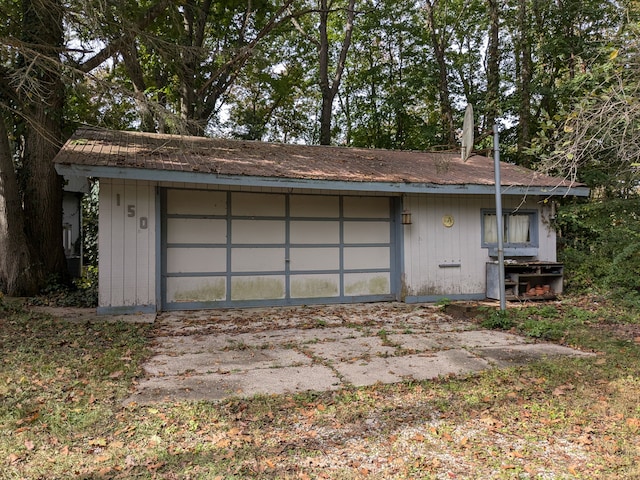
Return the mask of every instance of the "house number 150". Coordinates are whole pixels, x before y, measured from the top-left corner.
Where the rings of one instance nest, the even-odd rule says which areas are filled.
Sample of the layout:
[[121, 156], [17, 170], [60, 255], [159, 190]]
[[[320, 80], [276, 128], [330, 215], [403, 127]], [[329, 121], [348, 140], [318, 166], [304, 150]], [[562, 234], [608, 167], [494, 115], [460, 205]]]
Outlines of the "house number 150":
[[[147, 229], [148, 225], [148, 222], [147, 217], [140, 217], [139, 221], [139, 225], [140, 229]], [[135, 205], [128, 205], [127, 208], [127, 216], [130, 217], [135, 217], [136, 213], [135, 209]]]

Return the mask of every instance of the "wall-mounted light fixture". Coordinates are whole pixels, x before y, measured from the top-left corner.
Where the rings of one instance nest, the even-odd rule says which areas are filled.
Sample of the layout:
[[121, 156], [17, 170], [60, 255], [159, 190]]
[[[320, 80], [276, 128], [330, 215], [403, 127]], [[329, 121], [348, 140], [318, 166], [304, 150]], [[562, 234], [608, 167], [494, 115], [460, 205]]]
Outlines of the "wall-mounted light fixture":
[[402, 224], [405, 225], [410, 225], [412, 222], [411, 218], [411, 214], [409, 211], [405, 210], [403, 210], [402, 213]]

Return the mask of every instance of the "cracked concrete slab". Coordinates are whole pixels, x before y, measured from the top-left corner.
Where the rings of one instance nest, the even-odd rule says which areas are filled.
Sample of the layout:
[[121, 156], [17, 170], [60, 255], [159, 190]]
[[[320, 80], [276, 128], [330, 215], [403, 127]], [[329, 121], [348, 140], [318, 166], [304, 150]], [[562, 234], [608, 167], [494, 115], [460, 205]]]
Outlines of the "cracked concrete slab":
[[441, 309], [431, 306], [387, 303], [346, 305], [164, 313], [158, 316], [153, 346], [154, 354], [144, 365], [146, 377], [139, 380], [135, 392], [124, 402], [151, 403], [167, 400], [221, 400], [229, 397], [331, 390], [347, 386], [363, 386], [378, 383], [393, 383], [412, 379], [418, 381], [494, 368], [508, 367], [557, 356], [579, 356], [588, 354], [560, 345], [535, 342], [507, 332], [481, 330], [474, 322], [448, 317]]
[[279, 348], [256, 350], [252, 349], [219, 351], [196, 353], [187, 353], [177, 356], [157, 355], [144, 365], [145, 372], [149, 375], [180, 375], [186, 372], [192, 372], [200, 374], [214, 373], [244, 372], [251, 370], [286, 367], [285, 366], [310, 364], [312, 360], [303, 354], [293, 350]]
[[214, 401], [236, 396], [244, 397], [259, 394], [293, 394], [311, 390], [321, 391], [336, 390], [343, 384], [330, 368], [319, 365], [305, 365], [279, 368], [251, 370], [240, 373], [192, 375], [178, 377], [174, 376], [156, 376], [146, 379], [139, 384], [136, 392], [126, 403], [150, 404], [163, 401], [196, 401], [207, 400]]
[[425, 380], [453, 374], [479, 371], [489, 367], [489, 363], [485, 360], [475, 356], [464, 350], [447, 350], [438, 352], [431, 355], [411, 355], [395, 357], [376, 358], [366, 361], [347, 363], [342, 362], [334, 365], [335, 368], [347, 382], [356, 386], [365, 386], [380, 383], [395, 383], [410, 379], [417, 380]]
[[312, 352], [315, 356], [319, 357], [332, 364], [335, 362], [342, 362], [357, 359], [367, 358], [373, 356], [387, 356], [395, 354], [397, 348], [384, 345], [381, 339], [377, 337], [361, 337], [359, 338], [349, 338], [345, 339], [305, 345], [304, 348]]
[[511, 345], [507, 347], [490, 347], [478, 348], [474, 351], [479, 355], [496, 365], [502, 367], [506, 367], [522, 365], [535, 361], [544, 360], [550, 358], [562, 356], [580, 357], [591, 356], [594, 354], [582, 352], [568, 347], [555, 344], [541, 343], [518, 345]]

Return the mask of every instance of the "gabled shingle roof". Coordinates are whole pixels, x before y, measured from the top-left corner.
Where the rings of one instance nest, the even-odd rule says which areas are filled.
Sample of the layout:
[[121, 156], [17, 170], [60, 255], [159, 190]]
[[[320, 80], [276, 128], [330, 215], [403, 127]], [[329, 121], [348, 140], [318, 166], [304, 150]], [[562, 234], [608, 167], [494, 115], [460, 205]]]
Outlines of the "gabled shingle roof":
[[[366, 183], [375, 188], [376, 184], [428, 185], [437, 186], [494, 186], [494, 161], [490, 158], [476, 154], [463, 163], [458, 153], [427, 152], [298, 145], [108, 130], [81, 127], [65, 144], [54, 160], [60, 173], [83, 172], [88, 176], [110, 176], [108, 172], [117, 172], [121, 178], [129, 172], [145, 171], [164, 172], [163, 179], [167, 179], [170, 172], [206, 175], [217, 178], [232, 177], [241, 182], [243, 177], [257, 179], [290, 180]], [[549, 190], [554, 194], [588, 195], [588, 190], [582, 186], [562, 179], [546, 176], [516, 165], [501, 163], [502, 187], [518, 187]], [[216, 183], [213, 177], [210, 183]]]

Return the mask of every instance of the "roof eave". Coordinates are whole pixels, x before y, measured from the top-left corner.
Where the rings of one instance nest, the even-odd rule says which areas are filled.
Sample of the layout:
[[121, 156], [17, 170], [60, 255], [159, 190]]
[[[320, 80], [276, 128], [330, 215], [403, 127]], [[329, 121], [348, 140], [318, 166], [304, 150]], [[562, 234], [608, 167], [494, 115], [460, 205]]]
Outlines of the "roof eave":
[[[393, 182], [360, 182], [333, 180], [248, 176], [242, 175], [226, 175], [199, 172], [166, 170], [155, 170], [139, 168], [82, 165], [74, 164], [56, 164], [55, 168], [60, 175], [139, 180], [165, 182], [179, 182], [211, 185], [293, 188], [323, 190], [396, 193], [427, 193], [479, 195], [484, 194], [493, 194], [495, 190], [494, 185], [472, 184], [444, 184]], [[503, 185], [501, 194], [512, 195], [572, 196], [589, 196], [589, 187], [560, 185], [553, 186], [515, 185]]]

